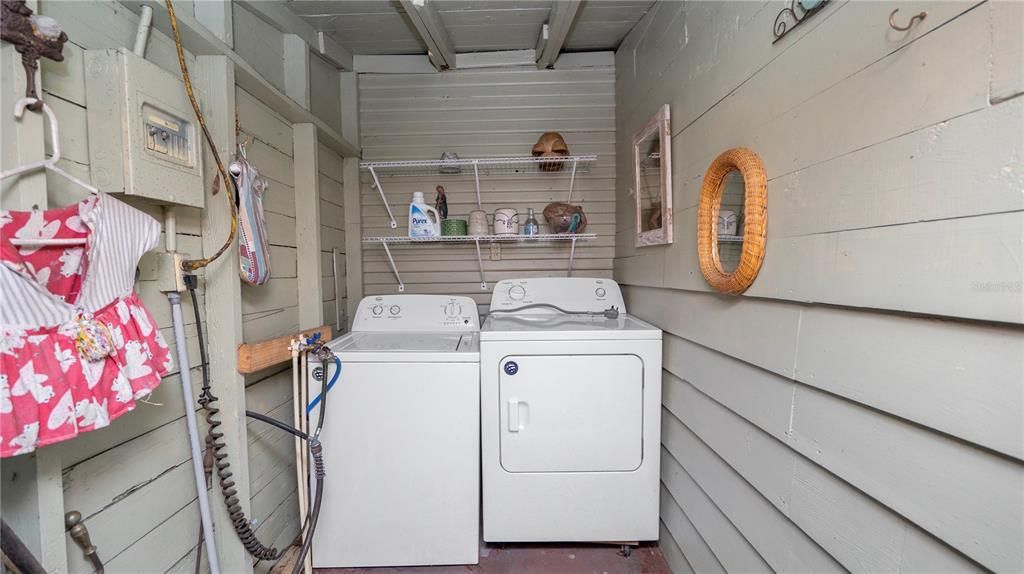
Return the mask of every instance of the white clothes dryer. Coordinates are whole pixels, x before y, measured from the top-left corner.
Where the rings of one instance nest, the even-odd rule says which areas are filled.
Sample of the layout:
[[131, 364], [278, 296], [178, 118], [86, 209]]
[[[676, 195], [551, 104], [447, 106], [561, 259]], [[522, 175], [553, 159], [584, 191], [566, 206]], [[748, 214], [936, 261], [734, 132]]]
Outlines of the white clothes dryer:
[[[423, 295], [390, 295], [364, 298], [359, 305], [351, 332], [327, 344], [341, 361], [341, 375], [327, 393], [325, 421], [321, 434], [326, 471], [322, 508], [312, 547], [313, 564], [316, 568], [477, 564], [479, 555], [479, 318], [475, 302], [467, 297]], [[319, 416], [322, 367], [311, 368], [307, 387], [314, 406], [308, 415], [312, 422]], [[333, 365], [326, 376], [333, 376]]]
[[491, 542], [568, 541], [609, 542], [656, 540], [659, 534], [659, 497], [662, 334], [658, 328], [626, 314], [619, 286], [613, 280], [584, 278], [538, 278], [501, 281], [495, 286], [488, 315], [481, 330], [481, 413], [484, 540]]

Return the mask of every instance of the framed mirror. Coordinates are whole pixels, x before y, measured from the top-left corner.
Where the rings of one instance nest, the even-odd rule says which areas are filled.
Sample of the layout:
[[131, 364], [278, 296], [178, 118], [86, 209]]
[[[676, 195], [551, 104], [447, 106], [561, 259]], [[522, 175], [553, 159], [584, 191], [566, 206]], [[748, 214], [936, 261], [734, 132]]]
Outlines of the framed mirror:
[[697, 223], [699, 264], [707, 282], [720, 293], [737, 294], [744, 292], [756, 278], [764, 258], [766, 231], [766, 201], [767, 181], [762, 162], [756, 154], [746, 148], [734, 148], [720, 154], [712, 163], [704, 177], [698, 208]]
[[672, 240], [671, 138], [669, 105], [665, 104], [635, 134], [632, 141], [636, 222], [636, 246], [642, 246], [670, 244]]

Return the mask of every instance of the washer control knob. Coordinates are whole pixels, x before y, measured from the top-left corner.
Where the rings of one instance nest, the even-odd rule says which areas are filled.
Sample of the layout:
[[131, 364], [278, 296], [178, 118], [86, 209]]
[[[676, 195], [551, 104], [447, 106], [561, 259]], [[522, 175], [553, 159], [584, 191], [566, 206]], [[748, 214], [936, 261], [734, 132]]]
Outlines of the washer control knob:
[[520, 285], [514, 285], [509, 289], [508, 294], [509, 298], [513, 300], [519, 301], [525, 298], [526, 292], [525, 288]]
[[598, 287], [595, 291], [595, 295], [599, 298], [603, 298], [606, 294], [606, 290], [604, 288]]
[[447, 317], [456, 317], [462, 314], [462, 309], [461, 305], [455, 302], [449, 302], [445, 307], [445, 313]]
[[372, 307], [371, 310], [373, 314], [373, 315], [377, 316], [382, 314], [383, 312], [383, 308], [381, 305], [377, 304]]
[[398, 315], [401, 311], [401, 310], [400, 306], [396, 305], [392, 305], [389, 310], [391, 315]]

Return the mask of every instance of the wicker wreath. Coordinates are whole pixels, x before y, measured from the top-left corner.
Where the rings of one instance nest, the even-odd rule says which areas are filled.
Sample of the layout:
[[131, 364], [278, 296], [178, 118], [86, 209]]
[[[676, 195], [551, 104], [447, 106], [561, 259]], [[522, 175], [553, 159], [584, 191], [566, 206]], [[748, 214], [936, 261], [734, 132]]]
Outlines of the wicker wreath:
[[[729, 294], [741, 294], [751, 285], [758, 273], [765, 255], [766, 223], [767, 218], [766, 205], [767, 180], [761, 159], [751, 150], [744, 148], [733, 148], [722, 153], [711, 163], [704, 177], [697, 214], [697, 232], [699, 264], [706, 280], [717, 291]], [[745, 198], [742, 253], [739, 263], [733, 272], [727, 274], [723, 269], [719, 257], [717, 231], [717, 222], [726, 175], [734, 169], [742, 174], [745, 184]]]

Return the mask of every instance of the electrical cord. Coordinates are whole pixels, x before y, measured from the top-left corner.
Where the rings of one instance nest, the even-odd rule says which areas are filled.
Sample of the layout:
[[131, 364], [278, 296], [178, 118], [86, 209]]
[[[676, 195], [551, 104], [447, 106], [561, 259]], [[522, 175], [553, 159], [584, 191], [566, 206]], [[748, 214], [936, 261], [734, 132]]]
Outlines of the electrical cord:
[[[185, 275], [185, 283], [192, 301], [195, 316], [203, 379], [202, 390], [198, 401], [206, 413], [208, 429], [207, 449], [212, 450], [215, 466], [223, 497], [232, 525], [247, 551], [258, 560], [278, 560], [283, 554], [276, 548], [266, 546], [259, 541], [239, 502], [227, 455], [223, 432], [216, 431], [222, 424], [218, 417], [219, 409], [213, 405], [218, 399], [212, 392], [210, 383], [208, 359], [201, 322], [201, 315], [196, 293], [197, 279], [195, 275]], [[311, 436], [287, 424], [258, 413], [246, 410], [246, 416], [259, 420], [299, 437], [308, 443], [314, 466], [314, 475], [316, 479], [316, 494], [314, 505], [305, 519], [306, 533], [301, 552], [292, 574], [302, 572], [304, 559], [309, 550], [319, 515], [321, 505], [325, 470], [322, 454], [322, 446], [319, 437], [325, 418], [328, 377], [323, 376], [321, 396], [322, 403], [317, 427]], [[328, 355], [322, 357], [326, 374]], [[326, 353], [331, 353], [324, 347], [320, 348]]]
[[[222, 255], [233, 244], [237, 230], [237, 213], [236, 198], [237, 190], [232, 191], [233, 180], [228, 175], [213, 138], [208, 128], [199, 104], [195, 97], [188, 68], [185, 60], [184, 51], [172, 0], [164, 0], [168, 12], [179, 65], [187, 94], [195, 115], [210, 149], [218, 169], [220, 179], [224, 181], [225, 189], [231, 212], [231, 217], [229, 233], [223, 245], [211, 257], [182, 261], [182, 269], [186, 272], [191, 272], [207, 266]], [[215, 195], [217, 184], [216, 178], [213, 183]]]
[[610, 319], [617, 319], [620, 313], [617, 307], [612, 306], [602, 311], [571, 311], [549, 303], [534, 303], [510, 309], [492, 309], [489, 313], [511, 313], [533, 308], [550, 308], [568, 315], [601, 316]]

